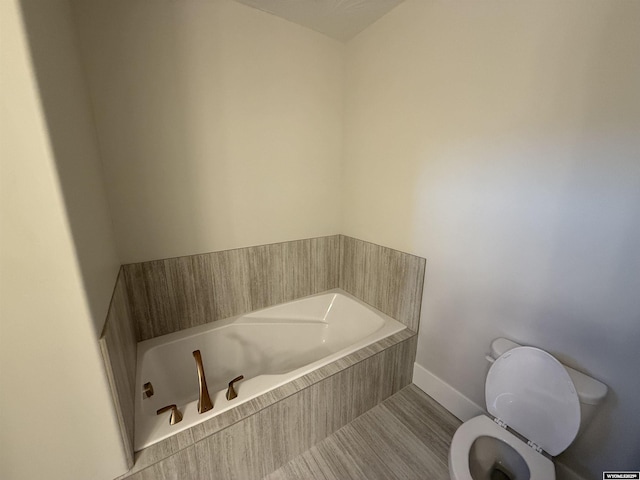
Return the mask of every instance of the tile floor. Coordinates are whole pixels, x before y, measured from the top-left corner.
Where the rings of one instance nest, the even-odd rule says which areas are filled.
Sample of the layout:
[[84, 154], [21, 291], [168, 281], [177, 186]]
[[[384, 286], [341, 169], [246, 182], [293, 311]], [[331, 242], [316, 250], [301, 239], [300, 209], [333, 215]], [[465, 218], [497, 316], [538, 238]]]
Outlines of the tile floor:
[[348, 480], [355, 479], [362, 480], [389, 479], [408, 480], [413, 479], [448, 480], [448, 451], [451, 438], [461, 422], [413, 384], [405, 388], [267, 476], [264, 480]]

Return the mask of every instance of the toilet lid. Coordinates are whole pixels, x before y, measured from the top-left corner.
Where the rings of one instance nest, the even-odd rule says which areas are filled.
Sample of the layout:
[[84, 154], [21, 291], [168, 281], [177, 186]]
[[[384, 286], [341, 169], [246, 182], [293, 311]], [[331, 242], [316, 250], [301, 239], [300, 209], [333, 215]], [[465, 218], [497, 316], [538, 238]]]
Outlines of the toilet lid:
[[485, 392], [486, 402], [489, 413], [505, 422], [508, 426], [554, 457], [566, 449], [576, 437], [580, 424], [580, 404], [574, 385], [567, 371], [559, 361], [545, 351], [532, 347], [517, 347], [501, 355], [491, 367], [487, 376]]

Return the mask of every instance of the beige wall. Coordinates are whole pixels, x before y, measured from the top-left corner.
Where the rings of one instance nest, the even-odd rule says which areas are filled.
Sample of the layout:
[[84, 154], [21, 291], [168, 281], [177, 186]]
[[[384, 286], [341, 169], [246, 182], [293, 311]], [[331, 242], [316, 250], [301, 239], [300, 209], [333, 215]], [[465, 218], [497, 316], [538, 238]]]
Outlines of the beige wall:
[[21, 0], [29, 46], [50, 143], [61, 188], [84, 286], [91, 310], [96, 336], [101, 332], [119, 268], [120, 262], [117, 256], [112, 224], [109, 213], [96, 136], [88, 94], [81, 65], [70, 3], [66, 0], [59, 0], [43, 2], [39, 0]]
[[640, 222], [640, 3], [631, 1], [590, 2], [449, 2], [408, 0], [347, 45], [345, 119], [344, 208], [343, 233], [428, 258], [417, 362], [477, 403], [484, 406], [485, 355], [492, 339], [500, 335], [544, 348], [608, 384], [612, 392], [591, 429], [562, 459], [571, 467], [590, 478], [599, 478], [603, 469], [640, 468], [640, 425], [637, 341], [640, 337], [640, 297], [638, 293]]
[[120, 257], [124, 263], [339, 233], [339, 180], [341, 156], [343, 45], [305, 28], [229, 0], [188, 2], [128, 0], [104, 1], [74, 1], [74, 5], [103, 159], [109, 199]]
[[[1, 63], [2, 79], [0, 205], [0, 376], [0, 478], [14, 480], [42, 478], [53, 479], [110, 479], [125, 471], [124, 456], [99, 353], [81, 269], [78, 263], [72, 227], [69, 223], [56, 165], [54, 142], [50, 140], [31, 64], [18, 1], [0, 1]], [[65, 27], [69, 6], [64, 2], [47, 2], [48, 27]], [[56, 60], [55, 51], [65, 37], [64, 29], [53, 28], [59, 35], [50, 36], [52, 62]], [[71, 104], [68, 115], [75, 117], [74, 108]]]

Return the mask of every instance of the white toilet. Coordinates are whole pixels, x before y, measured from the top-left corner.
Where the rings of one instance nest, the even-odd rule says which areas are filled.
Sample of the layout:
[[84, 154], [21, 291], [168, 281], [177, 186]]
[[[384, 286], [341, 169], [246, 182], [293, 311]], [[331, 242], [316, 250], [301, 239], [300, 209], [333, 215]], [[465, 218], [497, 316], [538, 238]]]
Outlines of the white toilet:
[[498, 338], [492, 344], [491, 356], [486, 358], [493, 363], [486, 378], [485, 397], [488, 411], [492, 417], [481, 415], [464, 422], [455, 433], [449, 450], [449, 468], [452, 480], [555, 480], [555, 470], [551, 457], [558, 455], [571, 444], [582, 428], [591, 420], [596, 407], [608, 393], [606, 385], [584, 374], [563, 365], [550, 354], [537, 348], [521, 346], [504, 338]]

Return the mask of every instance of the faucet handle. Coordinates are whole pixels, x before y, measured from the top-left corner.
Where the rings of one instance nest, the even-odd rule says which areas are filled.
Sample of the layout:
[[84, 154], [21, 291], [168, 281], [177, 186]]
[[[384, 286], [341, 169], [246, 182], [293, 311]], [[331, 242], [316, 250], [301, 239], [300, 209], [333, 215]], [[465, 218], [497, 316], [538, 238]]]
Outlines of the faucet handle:
[[182, 421], [183, 417], [181, 413], [175, 404], [172, 404], [161, 408], [157, 410], [157, 415], [160, 415], [170, 410], [171, 410], [171, 414], [169, 420], [170, 425], [173, 425]]
[[244, 379], [244, 375], [240, 375], [229, 382], [228, 387], [228, 389], [226, 393], [226, 398], [227, 400], [231, 400], [237, 397], [237, 394], [234, 388], [233, 384], [239, 381]]

